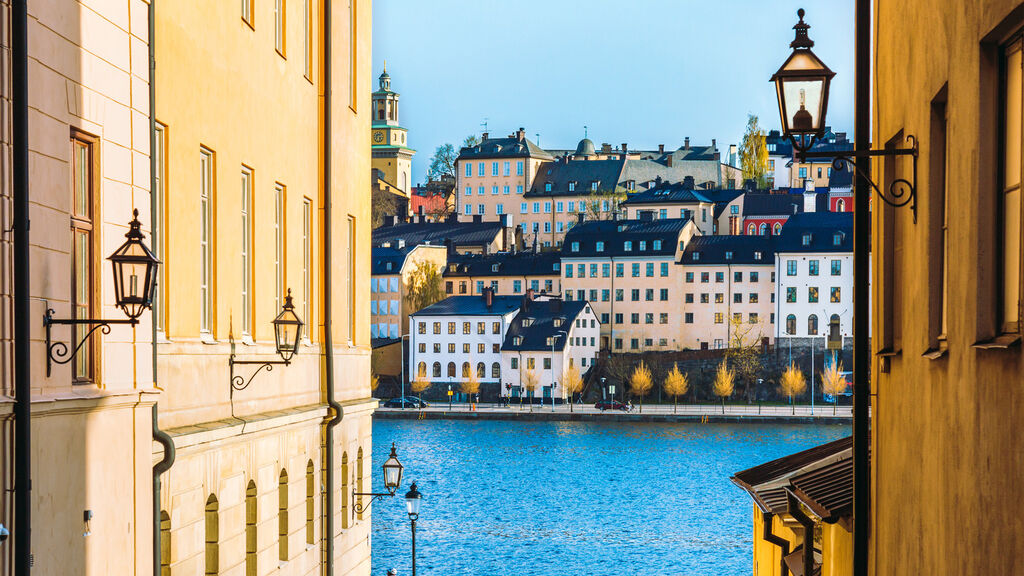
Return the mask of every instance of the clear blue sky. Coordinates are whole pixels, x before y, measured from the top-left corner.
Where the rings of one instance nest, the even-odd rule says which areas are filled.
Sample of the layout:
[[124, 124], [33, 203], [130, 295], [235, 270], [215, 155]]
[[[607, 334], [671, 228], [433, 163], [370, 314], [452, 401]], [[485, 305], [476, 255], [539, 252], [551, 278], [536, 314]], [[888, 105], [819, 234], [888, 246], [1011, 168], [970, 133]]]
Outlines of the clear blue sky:
[[574, 148], [587, 127], [595, 145], [628, 143], [631, 148], [679, 147], [687, 135], [693, 144], [708, 144], [715, 137], [721, 150], [741, 139], [749, 112], [759, 116], [764, 129], [779, 128], [776, 95], [769, 79], [788, 55], [798, 8], [805, 7], [815, 52], [835, 71], [827, 122], [837, 130], [853, 133], [853, 0], [375, 0], [373, 6], [373, 87], [386, 59], [393, 90], [401, 93], [400, 123], [408, 129], [410, 146], [418, 150], [413, 162], [413, 182], [424, 182], [429, 159], [437, 146], [448, 141], [458, 146], [468, 134], [480, 133], [486, 117], [491, 135], [506, 135], [521, 126], [545, 148]]

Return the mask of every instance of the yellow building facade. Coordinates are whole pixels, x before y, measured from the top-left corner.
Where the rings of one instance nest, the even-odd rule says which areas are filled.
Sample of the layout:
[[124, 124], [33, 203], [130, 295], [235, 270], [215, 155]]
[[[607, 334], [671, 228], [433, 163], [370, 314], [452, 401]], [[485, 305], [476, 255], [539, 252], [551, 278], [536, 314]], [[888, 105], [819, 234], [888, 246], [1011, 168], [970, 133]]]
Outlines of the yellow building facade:
[[[917, 223], [907, 207], [894, 209], [875, 202], [872, 215], [873, 279], [873, 351], [892, 351], [872, 359], [870, 568], [872, 574], [1024, 574], [1024, 508], [1018, 495], [1024, 475], [1023, 442], [1018, 423], [1023, 405], [1021, 332], [1022, 240], [1021, 224], [1022, 77], [1021, 34], [1024, 29], [1024, 5], [1018, 0], [991, 0], [952, 4], [912, 0], [875, 3], [873, 147], [907, 146], [906, 136], [914, 135], [920, 147], [916, 177]], [[910, 159], [873, 161], [874, 179], [884, 188], [896, 177], [915, 179]]]
[[372, 128], [371, 132], [372, 150], [372, 168], [380, 171], [384, 180], [401, 191], [407, 198], [410, 194], [412, 185], [411, 160], [416, 151], [408, 147], [407, 129], [399, 125], [399, 94], [391, 90], [391, 79], [385, 68], [378, 79], [378, 90], [372, 93]]
[[[158, 256], [163, 260], [156, 313], [158, 336], [159, 427], [170, 435], [176, 447], [175, 463], [161, 478], [161, 565], [167, 574], [369, 574], [369, 514], [356, 515], [352, 491], [370, 492], [371, 415], [369, 319], [370, 153], [364, 138], [370, 127], [370, 1], [349, 0], [328, 5], [319, 0], [287, 2], [161, 2], [156, 11], [157, 191]], [[242, 362], [278, 361], [272, 322], [290, 297], [305, 328], [296, 354], [288, 365], [231, 364], [231, 358]], [[157, 446], [152, 461], [164, 456]]]

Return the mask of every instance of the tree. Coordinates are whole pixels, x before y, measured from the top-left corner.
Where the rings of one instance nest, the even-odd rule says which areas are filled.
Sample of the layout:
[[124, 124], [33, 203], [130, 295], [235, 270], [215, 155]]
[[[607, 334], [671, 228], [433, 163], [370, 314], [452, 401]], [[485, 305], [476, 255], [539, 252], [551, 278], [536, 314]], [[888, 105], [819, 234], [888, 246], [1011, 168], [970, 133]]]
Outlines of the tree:
[[838, 395], [846, 391], [848, 383], [842, 373], [843, 369], [841, 362], [833, 362], [820, 373], [822, 384], [822, 393], [833, 396], [834, 410], [834, 415], [836, 414], [838, 401]]
[[688, 376], [680, 372], [677, 364], [674, 364], [672, 370], [669, 371], [664, 380], [663, 384], [664, 390], [666, 394], [673, 397], [674, 407], [675, 414], [677, 407], [677, 400], [678, 396], [685, 395], [689, 388], [689, 383]]
[[378, 388], [379, 384], [379, 375], [371, 371], [371, 377], [370, 382], [371, 392], [375, 392]]
[[530, 411], [533, 412], [533, 394], [537, 387], [539, 382], [539, 379], [535, 372], [531, 369], [526, 369], [522, 375], [522, 380], [523, 386], [528, 393], [530, 400]]
[[713, 393], [721, 398], [722, 404], [722, 412], [724, 415], [724, 402], [726, 398], [732, 395], [734, 388], [735, 372], [729, 368], [725, 359], [723, 359], [718, 368], [716, 374], [713, 384]]
[[479, 393], [480, 389], [480, 382], [476, 371], [472, 365], [472, 361], [470, 361], [470, 369], [468, 377], [464, 381], [460, 383], [459, 389], [461, 393], [466, 394], [471, 397], [474, 395]]
[[789, 397], [791, 405], [793, 405], [793, 414], [795, 414], [795, 404], [793, 404], [793, 397], [801, 394], [806, 391], [807, 385], [804, 375], [800, 369], [791, 363], [781, 376], [779, 390], [781, 394]]
[[410, 382], [410, 388], [413, 393], [418, 395], [430, 388], [432, 386], [432, 382], [424, 379], [415, 379]]
[[749, 402], [752, 398], [753, 385], [762, 368], [761, 355], [759, 347], [762, 336], [760, 324], [744, 323], [741, 317], [733, 316], [729, 321], [730, 330], [729, 335], [729, 348], [726, 355], [734, 371], [737, 384], [741, 385], [742, 396], [746, 397]]
[[373, 228], [380, 227], [384, 222], [384, 217], [392, 215], [398, 215], [400, 207], [399, 204], [399, 197], [387, 190], [379, 190], [375, 186], [371, 195], [371, 219]]
[[642, 414], [643, 397], [651, 390], [653, 383], [651, 372], [645, 363], [641, 360], [632, 373], [629, 380], [630, 388], [632, 394], [639, 396], [640, 400], [640, 411]]
[[739, 151], [743, 176], [744, 180], [754, 179], [757, 184], [758, 188], [765, 188], [767, 184], [768, 156], [764, 131], [759, 127], [757, 115], [749, 114], [745, 133], [743, 137]]
[[437, 147], [434, 154], [431, 158], [427, 174], [428, 181], [439, 181], [446, 177], [454, 180], [456, 175], [456, 163], [458, 155], [453, 145], [448, 142]]
[[463, 143], [463, 147], [472, 147], [480, 144], [480, 139], [474, 134], [470, 134], [464, 139]]
[[411, 307], [410, 312], [415, 312], [427, 307], [443, 299], [444, 295], [441, 272], [438, 267], [433, 261], [424, 260], [417, 263], [415, 267], [409, 275], [406, 298]]
[[564, 372], [562, 378], [563, 387], [567, 395], [571, 413], [573, 410], [573, 396], [583, 390], [583, 381], [579, 371], [574, 365], [571, 364]]
[[585, 219], [589, 221], [594, 220], [609, 220], [613, 217], [613, 213], [617, 211], [619, 204], [626, 199], [626, 193], [618, 188], [614, 190], [606, 190], [590, 193], [586, 200], [585, 209]]

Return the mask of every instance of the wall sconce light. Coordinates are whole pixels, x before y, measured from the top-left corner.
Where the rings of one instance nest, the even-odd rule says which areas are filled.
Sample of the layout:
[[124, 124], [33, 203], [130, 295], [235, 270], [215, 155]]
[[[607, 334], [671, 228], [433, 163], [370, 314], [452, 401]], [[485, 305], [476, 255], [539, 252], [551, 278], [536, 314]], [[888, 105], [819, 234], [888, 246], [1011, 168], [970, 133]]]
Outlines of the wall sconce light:
[[[403, 471], [403, 466], [397, 458], [395, 445], [393, 442], [389, 458], [382, 466], [386, 492], [382, 493], [360, 493], [353, 491], [354, 511], [357, 515], [365, 512], [374, 501], [386, 497], [393, 497], [401, 483]], [[357, 497], [368, 496], [373, 497], [364, 505]]]
[[[252, 361], [236, 360], [234, 350], [234, 341], [231, 342], [231, 353], [229, 359], [230, 383], [231, 391], [242, 390], [248, 387], [255, 376], [262, 370], [272, 371], [274, 365], [289, 365], [292, 359], [297, 352], [303, 326], [301, 319], [296, 315], [290, 289], [289, 289], [280, 313], [273, 321], [276, 349], [282, 360], [278, 361], [268, 361], [258, 360]], [[256, 370], [247, 380], [241, 376], [233, 374], [235, 365], [259, 365]]]
[[[126, 315], [127, 319], [53, 318], [54, 310], [48, 307], [43, 320], [45, 331], [47, 358], [47, 378], [51, 373], [52, 363], [65, 364], [73, 359], [96, 330], [100, 330], [104, 334], [110, 333], [110, 324], [123, 324], [136, 325], [141, 314], [151, 307], [155, 293], [157, 268], [160, 262], [149, 248], [145, 245], [137, 210], [135, 208], [129, 230], [125, 235], [127, 239], [108, 259], [112, 263], [116, 304]], [[91, 326], [89, 330], [82, 335], [72, 350], [65, 342], [52, 342], [51, 329], [52, 325]]]

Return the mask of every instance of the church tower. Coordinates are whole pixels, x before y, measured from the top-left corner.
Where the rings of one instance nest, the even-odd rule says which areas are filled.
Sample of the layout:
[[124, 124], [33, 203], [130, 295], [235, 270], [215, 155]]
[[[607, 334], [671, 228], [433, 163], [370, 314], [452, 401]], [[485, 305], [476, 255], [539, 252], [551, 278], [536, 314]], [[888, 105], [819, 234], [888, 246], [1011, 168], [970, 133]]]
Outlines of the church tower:
[[391, 79], [387, 72], [385, 63], [385, 69], [379, 77], [379, 89], [372, 94], [372, 107], [373, 117], [371, 135], [372, 168], [380, 171], [381, 176], [385, 181], [408, 195], [411, 188], [411, 159], [416, 151], [407, 147], [407, 130], [399, 125], [399, 94], [391, 90]]

